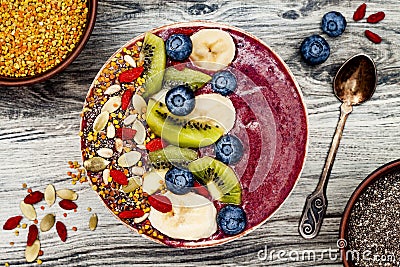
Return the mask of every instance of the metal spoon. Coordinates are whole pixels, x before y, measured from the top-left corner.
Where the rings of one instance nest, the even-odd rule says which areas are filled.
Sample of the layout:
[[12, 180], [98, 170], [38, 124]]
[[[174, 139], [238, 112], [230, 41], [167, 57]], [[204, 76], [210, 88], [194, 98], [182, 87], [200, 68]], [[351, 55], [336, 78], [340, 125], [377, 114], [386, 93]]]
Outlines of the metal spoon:
[[353, 109], [353, 105], [361, 104], [371, 98], [376, 88], [377, 78], [376, 68], [375, 64], [371, 58], [364, 54], [359, 54], [350, 58], [341, 66], [336, 75], [333, 82], [334, 93], [338, 99], [342, 101], [340, 117], [326, 161], [325, 165], [318, 184], [314, 192], [308, 196], [306, 202], [299, 226], [299, 231], [302, 236], [307, 239], [312, 239], [318, 235], [327, 207], [326, 189], [328, 181], [347, 118]]

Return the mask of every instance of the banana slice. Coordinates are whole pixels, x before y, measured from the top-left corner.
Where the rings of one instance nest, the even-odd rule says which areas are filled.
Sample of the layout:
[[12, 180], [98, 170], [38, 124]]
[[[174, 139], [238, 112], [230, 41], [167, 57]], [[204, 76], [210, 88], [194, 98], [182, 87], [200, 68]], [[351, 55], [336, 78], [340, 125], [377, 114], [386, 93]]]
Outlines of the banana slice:
[[234, 107], [230, 99], [219, 94], [213, 93], [209, 94], [205, 94], [201, 95], [195, 97], [196, 103], [195, 108], [191, 113], [187, 115], [189, 119], [196, 118], [196, 120], [202, 120], [203, 117], [205, 121], [212, 119], [224, 128], [224, 133], [228, 133], [233, 127], [235, 123], [236, 117], [236, 112]]
[[196, 240], [209, 237], [217, 231], [216, 216], [217, 212], [212, 202], [204, 197], [192, 192], [184, 195], [176, 195], [170, 192], [163, 194], [170, 199], [173, 207], [171, 212], [165, 213], [160, 212], [155, 209], [151, 209], [150, 214], [148, 218], [153, 226], [162, 233], [172, 238], [187, 240]]
[[221, 30], [215, 29], [204, 29], [197, 32], [191, 36], [192, 43], [193, 45], [192, 54], [190, 55], [190, 59], [194, 65], [200, 68], [215, 71], [221, 70], [230, 64], [234, 58], [236, 50], [235, 44], [231, 36], [226, 32]]

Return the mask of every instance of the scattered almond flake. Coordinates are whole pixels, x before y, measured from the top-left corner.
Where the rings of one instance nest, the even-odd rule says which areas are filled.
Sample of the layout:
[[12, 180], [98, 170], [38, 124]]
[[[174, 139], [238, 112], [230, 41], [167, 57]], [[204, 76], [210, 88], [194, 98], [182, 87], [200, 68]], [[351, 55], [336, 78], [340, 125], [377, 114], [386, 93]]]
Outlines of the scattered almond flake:
[[145, 213], [144, 215], [138, 218], [134, 218], [134, 223], [138, 224], [139, 223], [143, 222], [144, 221], [148, 218], [149, 214], [150, 213]]
[[36, 219], [37, 216], [36, 211], [33, 205], [29, 204], [27, 204], [23, 201], [21, 201], [20, 204], [20, 209], [22, 213], [27, 219], [32, 221]]
[[110, 169], [104, 169], [102, 174], [103, 182], [105, 185], [108, 185], [108, 180], [110, 176]]
[[45, 215], [41, 221], [40, 226], [41, 233], [42, 232], [46, 232], [48, 231], [54, 226], [55, 222], [55, 215], [50, 213], [50, 214]]
[[115, 141], [115, 148], [117, 152], [121, 153], [123, 149], [123, 140], [119, 138], [116, 138]]
[[84, 166], [86, 169], [87, 170], [93, 172], [98, 172], [104, 170], [110, 162], [109, 161], [104, 159], [101, 157], [94, 157], [89, 159], [84, 162]]
[[138, 145], [137, 144], [137, 148], [144, 150], [146, 150], [146, 146], [142, 144]]
[[107, 124], [109, 117], [109, 112], [105, 111], [103, 111], [97, 116], [93, 124], [93, 129], [95, 132], [99, 132], [102, 131]]
[[133, 123], [132, 128], [132, 129], [136, 130], [136, 133], [134, 137], [134, 141], [138, 144], [143, 144], [146, 138], [146, 130], [143, 124], [138, 120], [137, 120]]
[[97, 150], [97, 154], [102, 157], [107, 159], [112, 157], [113, 155], [113, 150], [109, 148], [99, 148], [101, 149]]
[[120, 108], [121, 104], [121, 96], [115, 96], [110, 98], [109, 98], [105, 104], [103, 106], [101, 110], [103, 112], [107, 112], [111, 113], [115, 111], [119, 108]]
[[107, 128], [106, 131], [107, 135], [106, 133], [107, 138], [111, 139], [115, 137], [116, 131], [114, 125], [111, 123], [110, 123]]
[[131, 173], [134, 175], [138, 176], [142, 176], [145, 172], [144, 168], [143, 167], [135, 166], [133, 168], [132, 166]]
[[121, 90], [121, 86], [117, 84], [115, 84], [110, 86], [105, 90], [104, 94], [109, 95], [119, 92]]
[[25, 252], [25, 257], [27, 262], [32, 262], [36, 260], [38, 256], [40, 249], [40, 242], [38, 239], [31, 245], [33, 246], [27, 246]]
[[141, 153], [137, 151], [131, 151], [120, 156], [118, 160], [118, 165], [122, 167], [130, 167], [134, 165], [139, 161], [141, 157]]
[[97, 228], [98, 220], [97, 214], [93, 213], [95, 214], [92, 214], [89, 220], [89, 228], [92, 232], [93, 231]]
[[131, 125], [135, 120], [136, 122], [137, 116], [137, 114], [132, 114], [128, 116], [124, 119], [123, 123], [124, 121], [124, 125], [129, 126], [127, 125]]
[[78, 194], [74, 191], [70, 189], [61, 189], [56, 191], [57, 196], [61, 198], [62, 199], [70, 200], [73, 201], [78, 199]]
[[50, 208], [55, 202], [56, 198], [55, 194], [55, 189], [53, 185], [51, 184], [49, 184], [46, 188], [44, 194], [45, 201], [49, 206]]
[[124, 59], [130, 66], [135, 68], [137, 66], [135, 61], [131, 56], [126, 54], [125, 56], [124, 54]]
[[137, 94], [134, 94], [132, 98], [132, 105], [135, 110], [141, 115], [142, 115], [144, 110], [147, 109], [147, 105], [146, 102], [143, 97]]

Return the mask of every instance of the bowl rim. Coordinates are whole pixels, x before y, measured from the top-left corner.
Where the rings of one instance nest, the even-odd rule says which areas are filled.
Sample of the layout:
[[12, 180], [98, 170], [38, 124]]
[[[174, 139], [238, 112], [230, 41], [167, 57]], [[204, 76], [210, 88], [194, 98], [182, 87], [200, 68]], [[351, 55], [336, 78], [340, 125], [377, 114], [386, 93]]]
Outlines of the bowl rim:
[[98, 1], [96, 0], [87, 0], [89, 10], [88, 14], [86, 27], [84, 32], [75, 48], [68, 54], [66, 58], [57, 65], [50, 69], [44, 72], [37, 75], [21, 78], [16, 78], [0, 76], [0, 86], [7, 86], [12, 87], [27, 86], [42, 82], [50, 78], [59, 73], [69, 66], [78, 56], [84, 48], [89, 39], [94, 27], [96, 21]]
[[[359, 185], [354, 191], [345, 208], [341, 221], [340, 225], [338, 245], [340, 250], [340, 254], [342, 262], [345, 267], [353, 267], [353, 264], [347, 260], [346, 254], [348, 250], [347, 244], [348, 244], [347, 237], [348, 239], [348, 226], [350, 215], [355, 203], [359, 198], [362, 193], [374, 182], [386, 175], [396, 170], [400, 170], [400, 159], [392, 161], [381, 166], [368, 175]], [[339, 241], [342, 241], [344, 245], [339, 247]]]

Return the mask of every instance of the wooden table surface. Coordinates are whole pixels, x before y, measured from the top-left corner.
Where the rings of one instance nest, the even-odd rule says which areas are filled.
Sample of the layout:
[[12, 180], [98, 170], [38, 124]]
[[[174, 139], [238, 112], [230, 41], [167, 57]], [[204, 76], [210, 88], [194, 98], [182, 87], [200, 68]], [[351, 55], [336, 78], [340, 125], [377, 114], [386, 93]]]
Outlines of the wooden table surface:
[[[61, 243], [53, 230], [41, 235], [43, 254], [41, 258], [45, 266], [100, 266], [169, 265], [340, 266], [336, 245], [341, 217], [347, 201], [360, 182], [376, 168], [400, 157], [400, 141], [399, 127], [400, 119], [400, 37], [400, 2], [396, 0], [368, 1], [367, 15], [382, 10], [386, 12], [386, 19], [375, 25], [352, 21], [353, 12], [363, 1], [315, 0], [215, 1], [113, 0], [100, 0], [97, 21], [92, 35], [83, 52], [66, 70], [49, 80], [31, 87], [13, 88], [0, 87], [0, 225], [4, 223], [7, 218], [19, 214], [19, 203], [27, 192], [21, 187], [24, 182], [34, 190], [43, 190], [49, 182], [59, 188], [72, 188], [78, 191], [80, 208], [77, 213], [70, 212], [66, 220], [69, 227], [76, 226], [78, 231], [70, 231], [67, 243]], [[189, 250], [168, 248], [145, 239], [132, 232], [111, 216], [87, 183], [72, 186], [70, 178], [66, 174], [69, 160], [80, 160], [79, 127], [79, 116], [86, 93], [93, 79], [105, 61], [120, 47], [133, 37], [153, 28], [169, 23], [199, 19], [220, 22], [241, 28], [263, 40], [282, 57], [291, 69], [301, 88], [309, 115], [309, 145], [307, 158], [301, 178], [290, 196], [278, 212], [263, 225], [253, 232], [242, 238], [224, 245], [210, 248]], [[331, 82], [338, 68], [349, 56], [361, 52], [368, 53], [376, 62], [379, 76], [376, 92], [370, 101], [355, 108], [347, 123], [328, 186], [329, 208], [319, 236], [312, 240], [305, 240], [300, 237], [297, 229], [305, 198], [316, 186], [338, 120], [340, 103], [333, 94]], [[320, 22], [324, 13], [334, 10], [341, 11], [349, 23], [345, 32], [340, 38], [327, 38], [331, 48], [331, 56], [324, 64], [313, 67], [308, 66], [301, 60], [298, 49], [303, 38], [312, 34], [321, 33]], [[20, 235], [16, 237], [13, 231], [0, 231], [0, 266], [6, 262], [13, 266], [31, 266], [25, 262], [24, 253], [27, 229], [20, 229]], [[87, 226], [90, 213], [86, 207], [90, 207], [99, 216], [99, 225], [96, 231], [90, 231]], [[364, 36], [364, 29], [370, 29], [383, 36], [383, 42], [376, 46]], [[62, 217], [62, 212], [55, 207], [38, 212], [39, 218], [51, 211]], [[312, 260], [301, 256], [308, 251], [314, 251], [318, 258]], [[274, 259], [260, 259], [266, 249]], [[272, 251], [284, 250], [283, 257], [279, 258]]]

